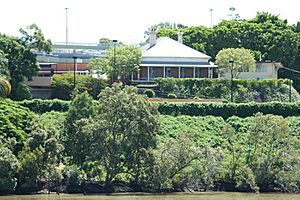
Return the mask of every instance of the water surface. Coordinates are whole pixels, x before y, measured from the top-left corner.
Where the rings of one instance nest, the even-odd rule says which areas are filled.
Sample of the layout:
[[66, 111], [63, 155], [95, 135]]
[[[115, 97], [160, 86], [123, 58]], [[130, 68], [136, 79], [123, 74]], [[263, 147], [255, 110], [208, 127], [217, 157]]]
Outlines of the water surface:
[[227, 193], [216, 192], [212, 193], [199, 193], [187, 194], [183, 193], [173, 194], [155, 195], [145, 194], [124, 194], [102, 195], [85, 195], [87, 196], [79, 195], [72, 195], [62, 194], [58, 196], [54, 194], [48, 195], [31, 195], [23, 196], [19, 195], [5, 196], [0, 196], [0, 200], [300, 200], [300, 194], [266, 194], [232, 193]]

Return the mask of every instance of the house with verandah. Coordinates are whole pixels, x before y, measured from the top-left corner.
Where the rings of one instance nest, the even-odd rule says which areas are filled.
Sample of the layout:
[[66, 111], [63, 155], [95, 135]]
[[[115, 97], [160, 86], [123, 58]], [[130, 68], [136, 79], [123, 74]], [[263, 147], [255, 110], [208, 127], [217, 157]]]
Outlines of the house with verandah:
[[178, 33], [178, 42], [172, 39], [167, 37], [156, 38], [156, 34], [153, 30], [150, 34], [149, 43], [141, 48], [142, 50], [142, 58], [140, 66], [138, 72], [132, 76], [132, 82], [139, 83], [148, 82], [154, 82], [154, 78], [166, 78], [170, 77], [179, 78], [218, 78], [217, 69], [217, 65], [209, 62], [210, 56], [204, 54], [183, 44], [182, 41], [182, 37], [183, 33], [181, 32]]

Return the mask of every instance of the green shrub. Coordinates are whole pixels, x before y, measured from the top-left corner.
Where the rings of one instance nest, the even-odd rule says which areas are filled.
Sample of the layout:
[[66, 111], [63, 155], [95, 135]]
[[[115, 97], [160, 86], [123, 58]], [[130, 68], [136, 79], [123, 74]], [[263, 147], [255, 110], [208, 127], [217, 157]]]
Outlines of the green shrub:
[[169, 103], [165, 102], [159, 104], [159, 112], [164, 115], [180, 115], [201, 116], [205, 116], [209, 115], [222, 117], [226, 119], [232, 116], [236, 116], [243, 117], [253, 116], [255, 113], [260, 112], [264, 114], [270, 114], [279, 115], [284, 117], [293, 116], [300, 116], [300, 102], [288, 103], [273, 102], [263, 103], [242, 103], [238, 104], [234, 103]]
[[30, 110], [29, 109], [22, 106], [13, 101], [6, 99], [7, 100], [0, 99], [0, 137], [2, 137], [5, 139], [11, 138], [15, 138], [17, 142], [17, 146], [16, 151], [20, 150], [23, 145], [26, 141], [28, 136], [29, 131], [28, 128], [34, 116], [34, 113], [30, 112]]
[[220, 117], [208, 116], [203, 117], [201, 116], [190, 116], [182, 115], [177, 117], [166, 115], [161, 115], [160, 118], [161, 127], [160, 132], [160, 136], [163, 138], [170, 138], [168, 137], [176, 138], [178, 134], [185, 133], [195, 133], [198, 139], [196, 144], [202, 145], [200, 144], [210, 143], [211, 146], [221, 146], [223, 138], [215, 136], [220, 135], [223, 128], [226, 123], [224, 119]]
[[144, 92], [145, 96], [146, 94], [148, 98], [151, 98], [155, 97], [155, 92], [154, 91], [150, 89], [146, 89]]
[[69, 193], [77, 193], [82, 192], [82, 185], [86, 180], [86, 173], [77, 166], [76, 165], [72, 165], [64, 168], [63, 173], [62, 172], [65, 182], [66, 180], [66, 191]]
[[177, 97], [177, 95], [173, 93], [170, 93], [166, 96], [171, 99], [176, 99]]
[[70, 102], [68, 101], [60, 100], [56, 99], [52, 100], [34, 99], [32, 100], [25, 100], [17, 103], [21, 104], [20, 105], [28, 108], [32, 111], [36, 113], [42, 114], [43, 113], [52, 111], [65, 112], [69, 109], [69, 106]]
[[16, 177], [19, 165], [18, 161], [14, 154], [8, 148], [4, 147], [0, 147], [0, 194], [10, 193], [14, 191], [17, 183], [17, 179]]
[[[65, 100], [69, 100], [71, 99], [71, 95], [74, 88], [74, 75], [70, 73], [68, 74], [58, 75], [54, 75], [52, 85], [53, 89], [52, 94], [52, 98], [56, 98]], [[83, 75], [76, 75], [76, 87], [79, 92], [82, 92], [87, 91], [93, 98], [94, 99], [98, 99], [98, 96], [101, 90], [108, 86], [107, 85], [106, 80], [102, 79], [92, 78], [94, 77]]]
[[11, 94], [11, 99], [15, 100], [20, 101], [27, 99], [32, 99], [32, 90], [28, 85], [21, 83], [15, 88], [13, 86]]
[[[157, 78], [156, 82], [160, 88], [162, 93], [176, 93], [179, 98], [189, 98], [197, 96], [203, 98], [220, 98], [230, 100], [231, 88], [231, 81], [227, 79], [219, 79], [197, 78]], [[265, 102], [278, 101], [289, 101], [289, 97], [290, 91], [289, 87], [290, 79], [273, 79], [255, 80], [251, 80], [233, 79], [233, 98], [234, 102], [244, 102], [261, 101]], [[300, 96], [298, 92], [292, 87], [292, 101], [300, 100]]]

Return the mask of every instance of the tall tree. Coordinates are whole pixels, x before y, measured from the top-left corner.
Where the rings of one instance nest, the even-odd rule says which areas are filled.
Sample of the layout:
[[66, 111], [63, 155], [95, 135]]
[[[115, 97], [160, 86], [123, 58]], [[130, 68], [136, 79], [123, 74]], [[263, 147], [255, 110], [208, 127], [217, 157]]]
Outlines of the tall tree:
[[18, 40], [23, 46], [30, 50], [33, 50], [44, 51], [48, 53], [51, 51], [51, 44], [52, 44], [50, 40], [45, 38], [43, 34], [41, 29], [35, 24], [32, 24], [28, 26], [27, 25], [26, 29], [20, 28], [20, 30], [19, 30], [22, 35], [21, 36]]
[[285, 190], [290, 188], [284, 188], [284, 186], [280, 180], [286, 178], [285, 182], [296, 181], [287, 177], [289, 173], [293, 173], [294, 175], [299, 177], [299, 168], [297, 166], [299, 162], [298, 141], [299, 140], [290, 135], [287, 120], [280, 116], [268, 115], [263, 115], [259, 113], [254, 116], [253, 123], [249, 130], [247, 141], [247, 149], [246, 160], [247, 164], [252, 170], [256, 176], [258, 186], [260, 187], [261, 191], [269, 191], [277, 185]]
[[89, 154], [90, 146], [91, 142], [94, 138], [88, 135], [83, 132], [83, 126], [86, 125], [86, 120], [83, 120], [95, 116], [95, 108], [93, 100], [91, 96], [86, 92], [82, 93], [77, 95], [73, 98], [64, 123], [65, 131], [64, 129], [65, 135], [64, 141], [65, 147], [65, 151], [68, 156], [70, 156], [72, 162], [79, 165], [79, 166], [83, 166], [83, 164], [86, 160]]
[[51, 49], [51, 42], [45, 39], [41, 31], [35, 24], [34, 24], [29, 26], [26, 30], [20, 29], [22, 36], [18, 38], [5, 35], [0, 35], [0, 50], [3, 51], [7, 60], [7, 65], [9, 73], [9, 77], [12, 87], [12, 98], [17, 99], [19, 94], [25, 92], [19, 90], [23, 88], [22, 83], [26, 78], [30, 79], [39, 69], [34, 51], [44, 51], [49, 52]]
[[139, 95], [134, 87], [125, 86], [125, 88], [120, 84], [114, 84], [112, 88], [107, 88], [100, 93], [99, 106], [97, 109], [97, 113], [95, 116], [83, 129], [85, 133], [91, 133], [93, 136], [92, 154], [95, 160], [99, 160], [105, 170], [105, 182], [106, 186], [110, 186], [118, 174], [123, 173], [127, 173], [138, 183], [140, 180], [143, 169], [147, 166], [146, 157], [148, 150], [156, 147], [156, 134], [158, 133], [159, 123], [157, 107], [146, 100], [143, 96]]
[[142, 54], [140, 49], [137, 47], [132, 45], [130, 46], [114, 46], [110, 48], [106, 51], [107, 58], [95, 58], [91, 60], [90, 60], [89, 64], [93, 69], [97, 70], [97, 73], [102, 74], [107, 74], [112, 80], [113, 81], [119, 80], [125, 83], [128, 83], [131, 77], [132, 73], [137, 72], [141, 59]]
[[100, 38], [99, 41], [100, 44], [108, 44], [112, 43], [112, 40], [111, 40], [107, 38]]
[[249, 50], [241, 48], [235, 48], [237, 49], [231, 48], [227, 48], [229, 49], [224, 49], [219, 52], [216, 57], [216, 62], [218, 65], [219, 69], [221, 73], [229, 72], [234, 78], [238, 78], [241, 72], [250, 72], [255, 71], [255, 62], [254, 58]]
[[149, 37], [150, 32], [154, 30], [154, 31], [158, 32], [162, 29], [175, 29], [173, 30], [183, 29], [187, 27], [187, 26], [184, 25], [180, 23], [163, 22], [159, 22], [161, 23], [155, 24], [153, 25], [148, 28], [144, 33], [144, 37], [147, 38]]

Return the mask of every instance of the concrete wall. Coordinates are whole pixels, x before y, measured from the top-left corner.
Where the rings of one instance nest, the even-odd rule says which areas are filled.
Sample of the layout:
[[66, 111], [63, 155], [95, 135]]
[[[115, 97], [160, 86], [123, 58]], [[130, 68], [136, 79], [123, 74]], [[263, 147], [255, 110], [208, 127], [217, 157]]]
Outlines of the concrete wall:
[[29, 85], [27, 86], [36, 87], [51, 87], [52, 81], [52, 77], [40, 77], [34, 76], [31, 81], [26, 81], [25, 84]]
[[32, 95], [34, 98], [49, 99], [51, 98], [52, 94], [52, 89], [40, 88], [32, 88]]

